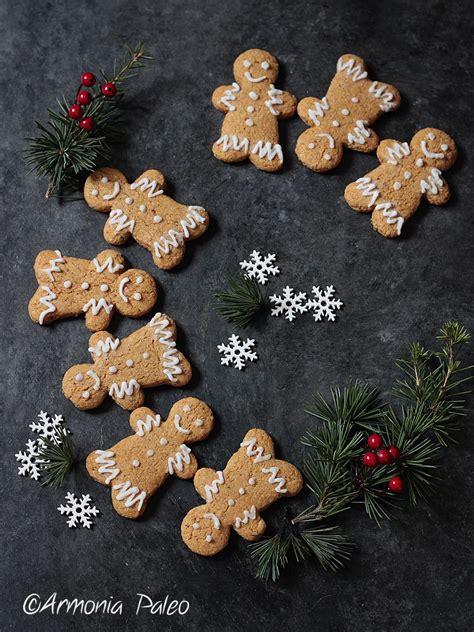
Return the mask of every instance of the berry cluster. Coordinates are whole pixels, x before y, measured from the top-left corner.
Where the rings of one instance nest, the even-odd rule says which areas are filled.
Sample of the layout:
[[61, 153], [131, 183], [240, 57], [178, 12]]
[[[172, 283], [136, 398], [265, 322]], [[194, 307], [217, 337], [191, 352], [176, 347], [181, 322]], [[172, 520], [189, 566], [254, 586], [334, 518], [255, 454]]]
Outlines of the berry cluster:
[[[371, 450], [364, 453], [363, 458], [363, 462], [366, 467], [372, 468], [378, 465], [388, 465], [397, 460], [400, 456], [400, 449], [396, 446], [392, 445], [387, 448], [383, 447], [382, 437], [378, 434], [374, 433], [369, 436], [367, 441], [368, 445]], [[389, 481], [388, 486], [389, 490], [395, 493], [401, 493], [404, 488], [404, 484], [403, 479], [399, 476], [394, 476]]]
[[[86, 131], [91, 131], [94, 126], [94, 120], [92, 116], [88, 116], [84, 117], [84, 111], [83, 106], [89, 105], [99, 94], [95, 96], [88, 91], [83, 89], [83, 87], [93, 87], [96, 83], [96, 76], [90, 72], [84, 72], [81, 76], [81, 85], [76, 95], [75, 103], [71, 105], [68, 111], [69, 117], [75, 120], [79, 120], [79, 124], [82, 129]], [[116, 93], [116, 85], [110, 81], [100, 86], [100, 92], [105, 97], [113, 97]]]

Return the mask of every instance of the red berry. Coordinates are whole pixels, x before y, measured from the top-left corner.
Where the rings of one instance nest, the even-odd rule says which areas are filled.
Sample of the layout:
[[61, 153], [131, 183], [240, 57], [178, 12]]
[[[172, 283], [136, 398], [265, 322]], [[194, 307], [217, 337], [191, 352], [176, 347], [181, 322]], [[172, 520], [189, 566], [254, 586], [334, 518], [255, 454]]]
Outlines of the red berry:
[[93, 129], [94, 125], [94, 121], [92, 117], [84, 117], [80, 122], [80, 127], [85, 130], [87, 131], [91, 131]]
[[367, 442], [369, 447], [373, 449], [377, 449], [381, 447], [382, 445], [382, 439], [380, 435], [374, 433], [369, 436]]
[[89, 87], [93, 86], [96, 82], [96, 78], [94, 74], [90, 72], [86, 72], [81, 75], [81, 84], [85, 86]]
[[384, 465], [385, 465], [389, 464], [392, 460], [391, 454], [390, 453], [388, 449], [383, 448], [378, 450], [376, 452], [379, 464]]
[[113, 97], [116, 93], [116, 87], [114, 83], [110, 82], [103, 84], [101, 87], [102, 94], [107, 97]]
[[374, 467], [378, 464], [378, 460], [377, 455], [373, 452], [366, 452], [363, 456], [363, 462], [365, 466], [370, 468]]
[[389, 490], [395, 493], [400, 493], [403, 491], [404, 487], [404, 483], [401, 477], [399, 476], [395, 476], [390, 479], [388, 486]]
[[393, 460], [397, 460], [400, 457], [401, 453], [399, 448], [393, 445], [388, 448], [389, 452], [393, 459]]
[[92, 100], [92, 96], [89, 92], [85, 90], [81, 90], [77, 95], [77, 96], [76, 100], [78, 104], [85, 105], [89, 104]]
[[68, 113], [71, 119], [78, 119], [82, 118], [83, 114], [83, 109], [80, 105], [74, 104], [69, 108], [69, 109]]

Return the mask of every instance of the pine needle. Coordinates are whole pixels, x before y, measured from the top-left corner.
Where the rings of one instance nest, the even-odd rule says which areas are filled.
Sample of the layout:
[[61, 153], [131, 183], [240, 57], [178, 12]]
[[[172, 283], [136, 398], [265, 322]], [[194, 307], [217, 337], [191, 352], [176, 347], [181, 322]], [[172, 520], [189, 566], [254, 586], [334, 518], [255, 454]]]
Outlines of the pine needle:
[[268, 306], [268, 300], [262, 293], [259, 284], [255, 279], [251, 279], [244, 274], [241, 273], [229, 281], [229, 290], [226, 292], [219, 292], [215, 294], [216, 301], [215, 308], [218, 312], [223, 317], [237, 328], [244, 328], [248, 326], [258, 312]]
[[39, 452], [38, 460], [41, 464], [41, 476], [43, 479], [42, 486], [60, 487], [63, 483], [66, 476], [73, 466], [75, 460], [74, 449], [70, 435], [65, 428], [58, 428], [55, 432], [52, 440], [46, 437], [41, 439], [42, 446]]

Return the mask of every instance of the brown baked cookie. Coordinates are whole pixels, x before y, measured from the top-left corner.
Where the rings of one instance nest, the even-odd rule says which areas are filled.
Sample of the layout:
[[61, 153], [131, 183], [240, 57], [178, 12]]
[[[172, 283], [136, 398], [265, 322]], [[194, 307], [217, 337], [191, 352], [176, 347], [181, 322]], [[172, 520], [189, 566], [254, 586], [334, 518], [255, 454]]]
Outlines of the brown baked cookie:
[[383, 236], [391, 238], [399, 236], [404, 222], [412, 216], [418, 208], [423, 197], [433, 204], [440, 205], [448, 201], [450, 194], [450, 189], [440, 174], [454, 165], [457, 155], [457, 149], [454, 140], [447, 134], [441, 130], [433, 128], [425, 128], [415, 134], [410, 143], [391, 140], [383, 140], [377, 150], [377, 157], [382, 164], [375, 169], [346, 187], [344, 197], [351, 208], [360, 212], [372, 212], [372, 226]]
[[114, 310], [127, 317], [140, 317], [150, 311], [156, 302], [157, 296], [157, 288], [154, 279], [145, 271], [138, 269], [126, 269], [125, 258], [120, 254], [112, 250], [104, 250], [92, 260], [63, 256], [59, 250], [43, 250], [36, 257], [34, 269], [39, 286], [29, 303], [28, 309], [30, 317], [34, 322], [45, 325], [55, 320], [78, 316], [85, 313], [85, 324], [90, 331], [99, 331], [107, 328], [112, 318]]
[[94, 360], [94, 364], [79, 364], [72, 367], [65, 373], [62, 386], [64, 394], [77, 407], [85, 410], [95, 408], [101, 404], [108, 393], [118, 405], [127, 410], [134, 410], [143, 404], [144, 398], [143, 389], [160, 386], [166, 384], [177, 387], [187, 384], [191, 378], [192, 372], [189, 362], [176, 348], [176, 326], [173, 320], [165, 314], [157, 313], [149, 323], [121, 340], [106, 331], [95, 332], [89, 339], [89, 350]]
[[180, 400], [174, 404], [167, 419], [163, 421], [159, 414], [146, 407], [136, 409], [130, 416], [130, 424], [135, 434], [128, 436], [107, 450], [96, 450], [88, 455], [86, 462], [87, 469], [91, 477], [100, 483], [111, 487], [112, 501], [115, 510], [123, 517], [133, 519], [137, 518], [145, 511], [147, 502], [169, 476], [174, 474], [181, 479], [188, 479], [193, 477], [198, 467], [197, 461], [187, 444], [203, 440], [210, 434], [214, 422], [212, 410], [203, 402], [196, 398], [191, 397]]
[[363, 59], [351, 54], [345, 54], [337, 61], [337, 72], [330, 85], [326, 96], [321, 99], [310, 97], [302, 99], [298, 105], [298, 114], [303, 121], [311, 127], [299, 136], [295, 150], [299, 159], [304, 165], [317, 172], [324, 172], [335, 168], [341, 161], [344, 147], [361, 152], [373, 152], [379, 143], [379, 136], [369, 127], [385, 112], [391, 112], [399, 107], [401, 98], [398, 90], [391, 85], [369, 80]]
[[137, 242], [152, 253], [155, 265], [162, 269], [172, 269], [183, 259], [185, 251], [185, 242], [199, 237], [207, 230], [209, 219], [207, 212], [200, 206], [184, 206], [164, 194], [165, 180], [163, 174], [156, 170], [147, 170], [130, 185], [121, 171], [111, 168], [103, 168], [94, 172], [87, 178], [84, 188], [84, 196], [87, 203], [93, 209], [110, 214], [104, 228], [104, 238], [113, 245], [123, 245], [132, 234]]
[[215, 555], [227, 545], [232, 528], [246, 540], [256, 541], [266, 531], [266, 525], [259, 513], [283, 496], [292, 496], [298, 494], [303, 485], [303, 479], [298, 469], [286, 461], [274, 459], [274, 445], [270, 436], [260, 428], [248, 431], [238, 450], [230, 459], [225, 469], [217, 472], [209, 468], [204, 468], [197, 471], [194, 480], [195, 489], [207, 503], [190, 510], [182, 522], [181, 531], [182, 537], [187, 546], [194, 552], [207, 556]]
[[225, 114], [221, 136], [213, 145], [213, 155], [224, 162], [240, 162], [247, 158], [258, 168], [265, 171], [277, 171], [283, 166], [283, 154], [279, 141], [278, 118], [290, 118], [296, 111], [296, 97], [290, 93], [275, 88], [274, 84], [277, 80], [279, 67], [277, 60], [269, 52], [259, 49], [250, 49], [238, 56], [233, 67], [235, 80], [232, 84], [218, 87], [213, 93], [212, 102], [217, 109]]

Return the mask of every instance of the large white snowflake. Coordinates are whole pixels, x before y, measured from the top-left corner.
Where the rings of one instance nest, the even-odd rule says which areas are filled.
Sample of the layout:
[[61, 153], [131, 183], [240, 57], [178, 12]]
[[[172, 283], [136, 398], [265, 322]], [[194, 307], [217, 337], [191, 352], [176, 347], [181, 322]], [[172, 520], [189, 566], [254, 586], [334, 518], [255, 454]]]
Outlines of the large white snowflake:
[[287, 320], [292, 321], [295, 319], [298, 314], [302, 314], [308, 309], [306, 301], [306, 293], [302, 292], [295, 293], [294, 289], [286, 285], [281, 295], [273, 295], [269, 297], [270, 301], [276, 306], [271, 310], [271, 315], [276, 316], [284, 315]]
[[51, 418], [45, 411], [41, 411], [38, 415], [38, 422], [32, 422], [29, 426], [33, 432], [40, 434], [40, 443], [42, 438], [49, 438], [52, 442], [57, 443], [57, 432], [63, 428], [62, 421], [63, 423], [63, 418], [61, 414], [56, 414]]
[[246, 341], [241, 340], [239, 336], [234, 334], [228, 338], [229, 344], [219, 344], [218, 347], [219, 352], [225, 356], [221, 358], [221, 364], [227, 366], [232, 365], [239, 370], [245, 368], [247, 361], [251, 362], [258, 359], [257, 353], [251, 349], [255, 346], [255, 340], [251, 339], [247, 339]]
[[313, 311], [313, 316], [316, 321], [321, 321], [324, 317], [329, 321], [335, 321], [336, 316], [335, 311], [340, 309], [343, 305], [342, 301], [334, 298], [335, 289], [333, 285], [327, 286], [325, 290], [321, 290], [319, 286], [313, 286], [312, 291], [314, 298], [310, 298], [307, 303], [307, 308]]
[[28, 476], [32, 479], [39, 480], [40, 476], [40, 461], [38, 460], [39, 452], [39, 446], [37, 441], [31, 440], [26, 441], [26, 451], [19, 451], [15, 456], [17, 461], [21, 462], [21, 464], [18, 468], [18, 474], [22, 476]]
[[255, 278], [260, 284], [265, 285], [269, 279], [269, 275], [276, 275], [280, 273], [280, 269], [273, 263], [276, 259], [276, 255], [269, 253], [263, 257], [260, 252], [255, 250], [250, 254], [249, 261], [245, 260], [240, 263], [241, 268], [245, 270], [246, 274], [249, 278]]
[[100, 510], [91, 504], [91, 498], [89, 494], [82, 495], [81, 498], [76, 497], [74, 493], [68, 492], [65, 497], [67, 504], [58, 506], [58, 510], [63, 515], [69, 516], [67, 523], [70, 528], [75, 527], [82, 526], [89, 529], [93, 524], [90, 516], [97, 516]]

